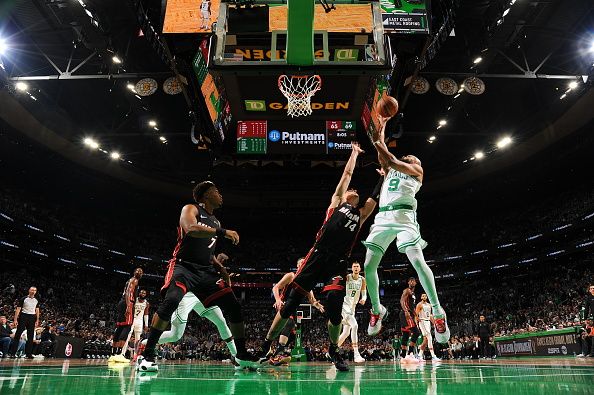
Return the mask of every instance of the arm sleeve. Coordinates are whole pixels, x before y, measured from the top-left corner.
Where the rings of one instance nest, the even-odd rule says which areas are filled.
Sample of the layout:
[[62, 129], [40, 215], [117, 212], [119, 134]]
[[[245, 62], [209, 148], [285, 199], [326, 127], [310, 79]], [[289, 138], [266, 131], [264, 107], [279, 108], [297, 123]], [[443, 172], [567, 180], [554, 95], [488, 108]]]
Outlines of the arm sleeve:
[[384, 177], [380, 177], [377, 182], [370, 196], [370, 198], [376, 201], [377, 202], [379, 202], [379, 197], [381, 192], [382, 184], [383, 186]]

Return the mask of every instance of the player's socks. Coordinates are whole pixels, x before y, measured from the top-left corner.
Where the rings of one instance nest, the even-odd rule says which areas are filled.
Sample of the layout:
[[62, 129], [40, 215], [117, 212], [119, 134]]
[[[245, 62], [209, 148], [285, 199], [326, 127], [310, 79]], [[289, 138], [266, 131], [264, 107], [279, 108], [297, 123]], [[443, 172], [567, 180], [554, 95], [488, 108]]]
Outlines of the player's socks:
[[410, 345], [408, 349], [408, 353], [411, 354], [415, 355], [416, 347], [414, 345]]
[[405, 348], [401, 349], [401, 350], [400, 354], [402, 358], [406, 357], [407, 353], [407, 349]]
[[365, 277], [369, 296], [371, 301], [373, 314], [379, 314], [380, 312], [379, 278], [377, 271], [378, 267], [383, 256], [383, 254], [368, 247], [367, 249], [364, 267], [365, 271]]
[[159, 339], [163, 332], [163, 330], [155, 329], [157, 328], [152, 327], [149, 333], [147, 341], [145, 350], [143, 354], [147, 361], [154, 362], [155, 352], [155, 348], [158, 343]]
[[424, 290], [427, 295], [433, 309], [434, 315], [438, 315], [441, 310], [440, 304], [435, 285], [434, 274], [425, 261], [421, 247], [415, 246], [406, 248], [406, 255], [417, 273], [420, 282]]

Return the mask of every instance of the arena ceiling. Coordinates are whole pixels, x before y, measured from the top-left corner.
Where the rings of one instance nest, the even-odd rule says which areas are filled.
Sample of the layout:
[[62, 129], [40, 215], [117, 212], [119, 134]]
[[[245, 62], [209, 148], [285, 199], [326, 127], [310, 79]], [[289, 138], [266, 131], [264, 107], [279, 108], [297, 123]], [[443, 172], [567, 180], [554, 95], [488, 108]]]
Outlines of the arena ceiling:
[[[154, 76], [161, 81], [173, 74], [171, 61], [180, 52], [196, 50], [187, 47], [188, 37], [179, 43], [175, 37], [165, 37], [168, 49], [158, 45], [153, 35], [144, 33], [138, 20], [140, 6], [157, 26], [162, 16], [161, 1], [142, 2], [107, 0], [29, 0], [4, 2], [0, 9], [0, 36], [5, 40], [0, 77], [4, 85], [0, 92], [0, 112], [5, 124], [82, 165], [138, 185], [179, 194], [193, 182], [212, 175], [220, 179], [258, 179], [262, 173], [299, 180], [301, 188], [317, 190], [336, 176], [338, 163], [290, 158], [269, 158], [275, 161], [245, 162], [224, 151], [199, 149], [190, 140], [191, 121], [187, 101], [182, 94], [171, 96], [160, 92], [148, 97], [138, 97], [126, 86], [144, 76]], [[570, 6], [560, 1], [492, 1], [460, 0], [456, 8], [454, 30], [440, 45], [436, 55], [420, 73], [433, 87], [424, 95], [407, 94], [407, 87], [399, 87], [404, 120], [393, 130], [402, 134], [398, 141], [398, 152], [413, 152], [422, 159], [428, 180], [440, 180], [443, 186], [459, 184], [515, 162], [526, 160], [561, 137], [560, 129], [567, 133], [591, 122], [594, 97], [591, 89], [594, 65], [594, 4], [589, 0], [574, 0]], [[439, 77], [451, 77], [458, 81], [477, 74], [486, 83], [485, 93], [477, 97], [463, 93], [459, 97], [441, 95], [433, 86]], [[85, 148], [83, 139], [90, 136], [97, 140], [105, 152], [92, 152]], [[496, 144], [504, 136], [510, 136], [513, 142], [507, 149], [497, 149]], [[114, 151], [121, 155], [116, 164], [109, 157]], [[24, 90], [15, 89], [17, 82], [28, 84]], [[371, 175], [373, 165], [361, 170]], [[365, 142], [364, 148], [371, 152], [373, 148]], [[480, 150], [485, 158], [474, 158]], [[363, 161], [373, 162], [371, 153]], [[123, 62], [115, 64], [114, 55]]]

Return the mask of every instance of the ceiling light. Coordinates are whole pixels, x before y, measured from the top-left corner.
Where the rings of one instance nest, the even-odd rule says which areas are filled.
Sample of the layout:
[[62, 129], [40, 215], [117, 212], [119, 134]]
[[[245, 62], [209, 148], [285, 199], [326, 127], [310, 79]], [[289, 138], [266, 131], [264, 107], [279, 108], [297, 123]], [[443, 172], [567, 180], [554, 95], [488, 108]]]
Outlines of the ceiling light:
[[166, 138], [164, 136], [160, 136], [159, 139], [164, 142], [166, 141]]
[[26, 91], [28, 89], [28, 85], [25, 83], [20, 81], [16, 83], [15, 86], [16, 89], [22, 91]]
[[578, 83], [577, 81], [573, 81], [571, 82], [570, 82], [568, 86], [570, 90], [573, 89], [577, 88], [578, 87]]
[[460, 93], [459, 93], [455, 95], [454, 98], [455, 99], [459, 97], [460, 95]]
[[442, 120], [438, 120], [440, 121], [438, 122], [440, 126], [445, 126], [447, 124], [447, 120], [443, 119]]
[[149, 126], [154, 127], [156, 127], [157, 123], [155, 122], [157, 121], [151, 120], [148, 122]]
[[504, 11], [502, 16], [504, 17], [510, 12], [510, 8], [509, 8]]
[[560, 100], [562, 100], [567, 97], [567, 95], [565, 92], [560, 98]]
[[497, 142], [497, 147], [499, 148], [503, 148], [511, 144], [512, 140], [509, 136], [505, 136], [507, 137], [504, 137]]
[[484, 157], [484, 153], [480, 151], [479, 151], [475, 153], [474, 156], [477, 159], [482, 159]]
[[8, 48], [8, 46], [5, 41], [4, 39], [0, 39], [0, 55], [4, 55]]
[[475, 58], [473, 61], [474, 64], [478, 64], [479, 63], [483, 60], [482, 57], [478, 56], [480, 57]]
[[111, 158], [115, 160], [120, 159], [120, 154], [117, 152], [112, 152], [110, 155]]
[[89, 137], [88, 137], [83, 140], [84, 144], [93, 149], [97, 149], [99, 148], [99, 144], [93, 139]]
[[135, 86], [133, 84], [129, 83], [126, 85], [128, 89], [134, 92], [135, 90]]
[[116, 55], [115, 54], [112, 58], [113, 63], [116, 64], [121, 64], [122, 62], [122, 60]]
[[594, 52], [594, 40], [593, 40], [590, 47], [590, 52]]
[[430, 136], [429, 138], [429, 142], [430, 141], [432, 142], [436, 140], [436, 136], [432, 135], [434, 136]]

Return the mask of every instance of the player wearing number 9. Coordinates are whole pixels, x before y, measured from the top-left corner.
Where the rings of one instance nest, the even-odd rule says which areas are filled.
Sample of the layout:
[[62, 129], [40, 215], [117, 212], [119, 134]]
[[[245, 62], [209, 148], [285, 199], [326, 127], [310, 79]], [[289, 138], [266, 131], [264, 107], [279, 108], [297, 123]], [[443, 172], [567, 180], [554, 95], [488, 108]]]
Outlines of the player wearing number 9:
[[445, 314], [440, 305], [436, 289], [433, 273], [426, 263], [422, 251], [428, 244], [421, 238], [420, 229], [416, 216], [417, 204], [415, 196], [422, 184], [424, 172], [419, 159], [412, 155], [408, 155], [398, 159], [388, 151], [384, 141], [384, 130], [388, 118], [380, 117], [381, 128], [372, 135], [373, 143], [378, 153], [378, 157], [385, 174], [385, 180], [381, 190], [379, 202], [379, 212], [376, 216], [368, 237], [363, 243], [367, 248], [365, 263], [365, 275], [372, 305], [368, 334], [377, 335], [381, 329], [382, 321], [387, 314], [387, 309], [380, 304], [379, 291], [379, 281], [377, 269], [382, 258], [390, 244], [396, 239], [396, 245], [399, 252], [406, 254], [417, 273], [434, 311], [436, 335], [436, 340], [441, 343], [446, 343], [449, 339], [449, 330], [447, 326]]

